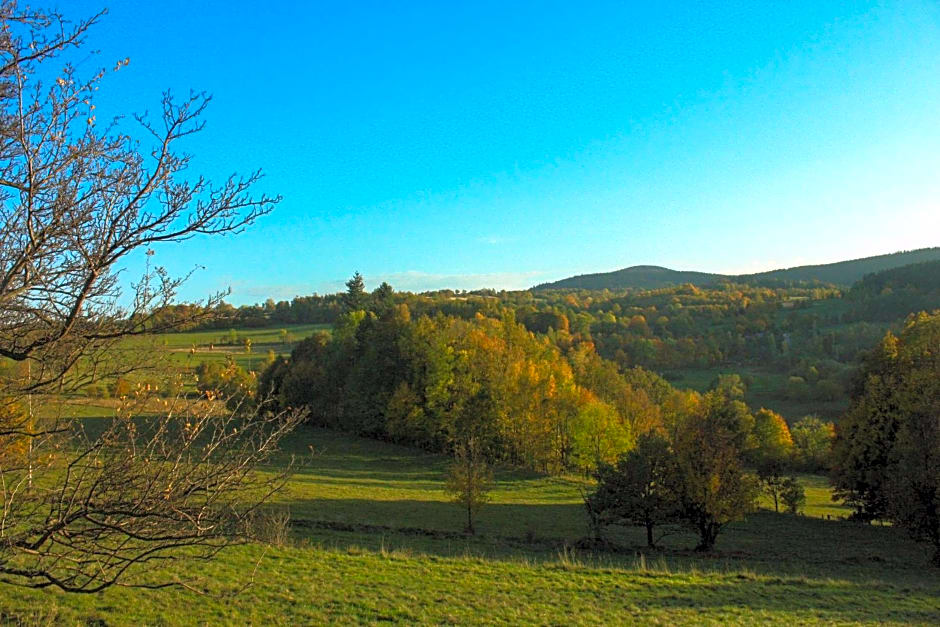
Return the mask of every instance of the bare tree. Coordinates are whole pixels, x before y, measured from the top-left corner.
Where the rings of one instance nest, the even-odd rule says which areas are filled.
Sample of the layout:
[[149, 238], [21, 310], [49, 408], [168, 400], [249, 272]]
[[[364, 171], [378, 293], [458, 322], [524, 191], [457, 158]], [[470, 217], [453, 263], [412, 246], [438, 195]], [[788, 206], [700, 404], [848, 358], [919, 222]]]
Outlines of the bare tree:
[[[182, 280], [150, 266], [128, 295], [122, 293], [118, 262], [160, 244], [236, 232], [271, 210], [280, 198], [250, 195], [260, 171], [216, 185], [201, 177], [184, 178], [191, 158], [178, 150], [178, 141], [200, 130], [208, 96], [196, 93], [178, 102], [165, 93], [157, 118], [139, 115], [102, 124], [96, 119], [94, 97], [105, 70], [83, 79], [68, 60], [103, 14], [73, 23], [57, 12], [39, 10], [0, 0], [0, 497], [0, 581], [77, 592], [93, 592], [114, 584], [160, 586], [171, 582], [153, 580], [147, 567], [184, 556], [210, 558], [221, 548], [244, 537], [242, 522], [283, 483], [283, 475], [252, 472], [276, 450], [277, 443], [300, 419], [299, 415], [265, 413], [263, 404], [250, 414], [222, 412], [211, 398], [195, 404], [177, 398], [156, 418], [134, 419], [132, 402], [103, 432], [90, 437], [68, 419], [38, 420], [30, 405], [35, 393], [59, 393], [137, 368], [118, 347], [124, 338], [161, 331], [156, 314], [173, 300]], [[205, 303], [210, 309], [223, 295], [215, 295]]]
[[100, 15], [73, 25], [58, 14], [19, 9], [15, 1], [0, 5], [0, 256], [0, 356], [17, 361], [31, 360], [35, 367], [28, 389], [37, 390], [62, 383], [67, 374], [78, 379], [65, 382], [77, 385], [103, 373], [94, 367], [73, 368], [81, 359], [94, 366], [106, 362], [116, 339], [153, 331], [153, 313], [170, 302], [183, 279], [174, 279], [157, 267], [135, 285], [127, 310], [117, 307], [121, 291], [115, 264], [135, 252], [142, 253], [158, 243], [176, 242], [197, 236], [235, 233], [272, 209], [278, 198], [251, 196], [248, 189], [260, 178], [260, 171], [216, 185], [201, 177], [184, 179], [191, 157], [177, 150], [178, 141], [203, 129], [201, 117], [210, 100], [205, 94], [193, 94], [179, 103], [165, 93], [157, 121], [145, 115], [133, 116], [149, 147], [128, 135], [129, 120], [118, 119], [103, 125], [96, 119], [94, 97], [105, 71], [83, 81], [69, 62], [53, 68], [58, 57], [79, 46]]
[[187, 583], [181, 571], [168, 581], [166, 574], [155, 577], [152, 568], [172, 559], [206, 560], [215, 556], [222, 548], [251, 539], [253, 514], [285, 483], [289, 463], [263, 474], [255, 471], [276, 452], [278, 443], [300, 420], [297, 414], [269, 414], [245, 419], [208, 400], [194, 404], [178, 399], [173, 409], [155, 419], [134, 419], [133, 404], [93, 438], [78, 429], [65, 443], [60, 439], [40, 443], [29, 458], [21, 454], [18, 461], [7, 456], [0, 471], [0, 494], [3, 498], [0, 526], [0, 581], [37, 588], [53, 586], [69, 592], [96, 592], [113, 585], [155, 588]]

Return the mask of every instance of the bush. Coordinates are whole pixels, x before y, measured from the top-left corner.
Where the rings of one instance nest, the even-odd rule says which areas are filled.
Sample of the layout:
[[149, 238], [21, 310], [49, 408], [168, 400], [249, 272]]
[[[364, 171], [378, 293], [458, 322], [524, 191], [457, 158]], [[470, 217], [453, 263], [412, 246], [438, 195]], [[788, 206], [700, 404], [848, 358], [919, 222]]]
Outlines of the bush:
[[119, 398], [130, 396], [133, 391], [133, 385], [126, 379], [122, 378], [118, 378], [109, 385], [109, 392], [112, 397]]

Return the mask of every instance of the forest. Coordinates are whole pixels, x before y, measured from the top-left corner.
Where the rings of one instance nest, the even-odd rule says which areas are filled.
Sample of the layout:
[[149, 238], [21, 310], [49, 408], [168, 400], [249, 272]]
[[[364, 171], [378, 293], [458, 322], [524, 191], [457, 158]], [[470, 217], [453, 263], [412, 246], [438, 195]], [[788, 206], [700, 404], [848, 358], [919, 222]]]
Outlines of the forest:
[[[794, 283], [785, 287], [762, 287], [748, 284], [722, 283], [707, 288], [688, 284], [656, 289], [502, 291], [400, 293], [385, 285], [378, 287], [375, 296], [405, 307], [414, 319], [440, 315], [470, 321], [479, 316], [503, 320], [507, 315], [563, 352], [590, 343], [597, 354], [625, 371], [638, 366], [657, 373], [678, 387], [706, 391], [720, 374], [741, 374], [749, 403], [771, 407], [793, 421], [813, 412], [833, 421], [847, 406], [852, 374], [862, 355], [890, 329], [897, 329], [909, 313], [934, 308], [940, 295], [936, 282], [940, 272], [940, 260], [907, 265], [866, 275], [848, 289], [831, 284]], [[193, 311], [192, 305], [177, 305], [161, 311], [154, 325], [169, 325], [174, 318], [197, 319], [188, 328], [220, 329], [220, 342], [225, 342], [224, 331], [233, 328], [276, 328], [292, 324], [336, 324], [347, 312], [342, 294], [309, 296], [236, 308], [221, 303], [212, 310]]]
[[[566, 314], [556, 310], [499, 307], [495, 318], [478, 311], [470, 319], [436, 310], [416, 318], [387, 284], [368, 295], [358, 273], [337, 298], [345, 311], [337, 317], [331, 333], [320, 332], [299, 343], [288, 358], [276, 357], [258, 378], [257, 398], [272, 399], [281, 410], [302, 406], [314, 425], [465, 458], [471, 449], [479, 464], [508, 464], [554, 475], [575, 471], [596, 476], [599, 488], [585, 501], [599, 540], [602, 526], [618, 520], [647, 524], [649, 546], [654, 546], [653, 525], [683, 521], [700, 533], [699, 549], [710, 550], [721, 527], [746, 515], [761, 490], [796, 513], [805, 497], [794, 475], [799, 471], [831, 471], [838, 497], [854, 508], [853, 517], [860, 520], [917, 520], [901, 524], [937, 548], [933, 560], [940, 560], [940, 527], [935, 468], [919, 478], [893, 464], [936, 456], [937, 426], [932, 414], [938, 400], [927, 381], [935, 378], [939, 315], [908, 315], [897, 338], [890, 330], [867, 350], [859, 347], [853, 356], [859, 364], [850, 371], [851, 405], [840, 426], [811, 415], [790, 422], [769, 407], [750, 408], [745, 401], [746, 381], [736, 374], [719, 375], [705, 393], [678, 388], [642, 365], [624, 366], [624, 359], [607, 359], [594, 345], [619, 333], [602, 331], [618, 324], [617, 318], [572, 333]], [[663, 310], [682, 320], [690, 309], [719, 322], [728, 317], [752, 324], [753, 338], [767, 338], [751, 358], [786, 363], [790, 341], [812, 338], [813, 325], [801, 336], [791, 310], [782, 350], [765, 324], [795, 299], [832, 300], [836, 294], [820, 289], [793, 288], [789, 292], [721, 290], [727, 301], [693, 286], [642, 294], [649, 312], [666, 298]], [[896, 292], [879, 289], [875, 298], [910, 296], [902, 287], [932, 290], [935, 264], [917, 264], [884, 277], [870, 276], [854, 290], [853, 303], [864, 302], [865, 286], [896, 285]], [[611, 300], [626, 321], [627, 338], [655, 338], [642, 314], [623, 310], [629, 296]], [[917, 428], [893, 408], [907, 404], [925, 421]], [[472, 529], [473, 496], [467, 487], [468, 528]], [[668, 319], [658, 326], [664, 334], [675, 328]], [[624, 493], [644, 494], [626, 506]], [[826, 382], [811, 365], [817, 387]], [[833, 339], [827, 349], [844, 346]], [[472, 476], [472, 461], [463, 476]]]

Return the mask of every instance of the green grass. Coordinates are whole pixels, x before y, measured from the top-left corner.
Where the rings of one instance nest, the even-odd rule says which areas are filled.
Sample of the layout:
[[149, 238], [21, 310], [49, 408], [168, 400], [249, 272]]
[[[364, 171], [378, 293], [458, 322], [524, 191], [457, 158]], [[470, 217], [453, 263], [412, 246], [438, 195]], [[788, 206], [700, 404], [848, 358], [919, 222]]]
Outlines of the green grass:
[[752, 366], [730, 365], [716, 368], [683, 369], [670, 371], [668, 378], [675, 387], [695, 390], [701, 392], [709, 390], [712, 383], [720, 374], [737, 374], [748, 377], [750, 382], [744, 399], [754, 410], [764, 406], [781, 414], [790, 424], [807, 415], [817, 415], [827, 420], [837, 420], [847, 407], [847, 399], [828, 401], [823, 400], [786, 398], [783, 392], [786, 388], [788, 375], [770, 372]]
[[[161, 334], [127, 338], [111, 350], [126, 353], [128, 363], [134, 363], [147, 367], [128, 377], [134, 382], [165, 379], [167, 374], [177, 372], [189, 374], [202, 362], [224, 364], [230, 359], [247, 371], [261, 372], [266, 366], [271, 354], [285, 356], [289, 355], [298, 342], [320, 331], [330, 332], [330, 325], [308, 324], [258, 329], [232, 329], [237, 339], [233, 344], [228, 329]], [[190, 392], [195, 389], [191, 378], [187, 378], [183, 389]], [[251, 351], [246, 350], [244, 339], [251, 339]], [[98, 382], [105, 386], [113, 381], [107, 380]], [[109, 403], [101, 403], [104, 408]], [[79, 414], [82, 418], [88, 414]]]
[[[304, 325], [286, 325], [259, 329], [243, 328], [234, 329], [239, 339], [250, 338], [254, 345], [282, 344], [281, 328], [285, 330], [292, 336], [295, 341], [305, 338], [317, 331], [328, 331], [331, 326], [323, 324], [308, 324]], [[228, 341], [230, 329], [220, 329], [161, 334], [157, 336], [161, 343], [171, 348], [181, 348], [188, 349], [193, 346], [202, 347], [212, 344], [220, 345]]]
[[[869, 583], [760, 575], [743, 571], [734, 572], [679, 570], [636, 562], [629, 568], [599, 564], [563, 555], [549, 562], [496, 561], [470, 557], [439, 558], [400, 551], [339, 550], [316, 548], [274, 549], [265, 553], [258, 547], [237, 548], [202, 573], [205, 595], [180, 590], [140, 594], [115, 589], [95, 597], [68, 598], [51, 593], [42, 603], [5, 613], [7, 618], [19, 617], [39, 622], [118, 624], [269, 624], [349, 624], [383, 622], [439, 624], [623, 624], [634, 622], [713, 624], [783, 622], [802, 624], [824, 622], [931, 623], [938, 614], [934, 588], [905, 587], [883, 582]], [[0, 603], [28, 605], [40, 595], [15, 591]], [[261, 565], [252, 585], [244, 589], [240, 585], [257, 564]]]
[[276, 464], [296, 455], [299, 469], [274, 507], [289, 508], [293, 522], [290, 546], [265, 548], [255, 544], [231, 549], [211, 564], [174, 564], [163, 576], [190, 579], [193, 590], [138, 591], [118, 588], [86, 597], [0, 586], [0, 617], [8, 622], [134, 624], [399, 622], [404, 623], [547, 623], [622, 624], [631, 622], [740, 624], [837, 622], [932, 623], [940, 616], [940, 578], [926, 566], [925, 548], [907, 540], [897, 529], [832, 520], [846, 511], [831, 503], [824, 477], [802, 476], [809, 497], [805, 517], [762, 511], [723, 530], [714, 553], [703, 556], [692, 551], [696, 537], [684, 531], [664, 538], [661, 550], [647, 551], [639, 529], [621, 529], [610, 534], [621, 550], [594, 552], [572, 548], [588, 533], [579, 491], [587, 484], [581, 477], [551, 477], [501, 468], [491, 502], [479, 513], [477, 537], [463, 535], [463, 514], [442, 491], [446, 458], [402, 447], [305, 427], [291, 436]]
[[[170, 351], [173, 364], [183, 368], [191, 368], [201, 362], [224, 362], [231, 357], [242, 369], [259, 371], [263, 367], [269, 351], [273, 351], [275, 355], [288, 355], [296, 343], [319, 331], [329, 331], [330, 326], [321, 324], [308, 324], [256, 329], [233, 329], [237, 338], [235, 344], [231, 343], [230, 330], [226, 329], [160, 334], [155, 337], [155, 344]], [[243, 343], [246, 338], [251, 340], [251, 353], [247, 352]], [[287, 331], [287, 336], [281, 333], [282, 329]]]

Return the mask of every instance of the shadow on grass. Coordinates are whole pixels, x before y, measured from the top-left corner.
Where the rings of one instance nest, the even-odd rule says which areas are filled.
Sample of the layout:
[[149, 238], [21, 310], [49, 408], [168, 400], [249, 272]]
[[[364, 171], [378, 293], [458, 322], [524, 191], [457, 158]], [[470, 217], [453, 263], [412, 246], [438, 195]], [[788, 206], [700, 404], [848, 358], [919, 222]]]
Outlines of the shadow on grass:
[[[566, 587], [579, 598], [615, 611], [618, 606], [656, 615], [658, 610], [689, 610], [685, 620], [715, 616], [750, 618], [766, 613], [764, 618], [787, 616], [801, 621], [934, 623], [940, 612], [940, 587], [935, 579], [925, 577], [922, 569], [911, 569], [911, 579], [880, 562], [867, 570], [839, 562], [810, 564], [764, 558], [759, 555], [723, 549], [707, 556], [676, 548], [646, 553], [641, 561], [639, 550], [626, 547], [621, 553], [572, 550], [564, 539], [549, 536], [521, 537], [492, 533], [495, 518], [518, 517], [529, 518], [571, 515], [567, 507], [531, 505], [491, 505], [489, 523], [481, 513], [480, 533], [476, 536], [461, 534], [459, 523], [453, 529], [436, 529], [355, 522], [296, 520], [297, 530], [312, 544], [356, 555], [388, 556], [394, 564], [400, 557], [429, 556], [438, 578], [449, 569], [461, 570], [461, 576], [466, 578], [467, 567], [445, 560], [452, 557], [472, 557], [481, 559], [472, 568], [490, 591], [507, 591], [507, 585], [520, 603], [525, 595], [538, 598]], [[451, 515], [443, 509], [451, 504], [408, 501], [381, 504], [375, 511], [395, 518], [431, 516], [440, 524]], [[498, 564], [515, 561], [537, 569], [535, 577]], [[420, 579], [397, 584], [403, 587], [427, 585]], [[467, 588], [481, 585], [462, 578]], [[758, 521], [757, 534], [765, 521]]]
[[[277, 503], [290, 508], [297, 536], [339, 548], [358, 545], [378, 550], [383, 542], [433, 555], [453, 555], [468, 552], [493, 556], [516, 555], [524, 558], [555, 559], [559, 547], [572, 546], [589, 534], [586, 515], [579, 500], [575, 481], [522, 471], [499, 471], [492, 501], [477, 516], [478, 537], [464, 537], [465, 512], [444, 494], [442, 478], [448, 460], [440, 455], [310, 427], [300, 427], [285, 443], [285, 453], [309, 454]], [[716, 552], [702, 556], [689, 550], [697, 543], [694, 535], [684, 531], [668, 537], [653, 557], [708, 570], [750, 569], [762, 573], [788, 575], [811, 574], [815, 576], [915, 583], [938, 574], [928, 569], [924, 547], [910, 541], [898, 529], [759, 511], [743, 522], [727, 525], [719, 537]], [[644, 535], [640, 528], [613, 528], [608, 535], [632, 560], [634, 552], [646, 552]], [[597, 552], [597, 559], [622, 563], [623, 554]], [[104, 421], [89, 419], [83, 422], [90, 428], [103, 426]]]
[[[579, 503], [489, 503], [475, 518], [476, 536], [463, 534], [466, 512], [458, 505], [445, 500], [329, 498], [287, 502], [297, 536], [342, 549], [348, 545], [376, 549], [383, 545], [447, 556], [469, 553], [489, 556], [520, 555], [553, 560], [563, 548], [575, 546], [590, 534], [583, 508]], [[697, 537], [685, 529], [676, 528], [651, 552], [645, 545], [645, 531], [638, 527], [610, 527], [606, 534], [617, 551], [583, 551], [594, 559], [623, 564], [625, 557], [631, 562], [639, 552], [674, 564], [719, 571], [746, 569], [766, 574], [794, 576], [804, 574], [828, 577], [910, 583], [923, 581], [927, 566], [924, 548], [908, 539], [897, 529], [762, 512], [750, 516], [746, 521], [727, 525], [720, 535], [715, 552], [704, 554], [693, 552]]]

